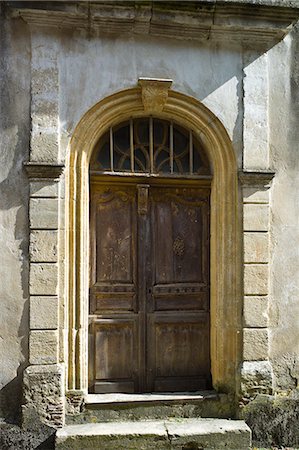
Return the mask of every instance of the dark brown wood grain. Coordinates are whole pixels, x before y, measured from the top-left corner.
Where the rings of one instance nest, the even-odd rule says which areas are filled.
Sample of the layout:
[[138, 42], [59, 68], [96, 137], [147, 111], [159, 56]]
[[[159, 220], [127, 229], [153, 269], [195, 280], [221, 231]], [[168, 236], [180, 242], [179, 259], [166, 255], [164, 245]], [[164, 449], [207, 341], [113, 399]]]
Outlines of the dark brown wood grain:
[[89, 363], [89, 376], [90, 392], [192, 391], [210, 388], [209, 258], [209, 189], [202, 187], [166, 185], [135, 184], [131, 182], [106, 186], [100, 183], [91, 184], [90, 302]]

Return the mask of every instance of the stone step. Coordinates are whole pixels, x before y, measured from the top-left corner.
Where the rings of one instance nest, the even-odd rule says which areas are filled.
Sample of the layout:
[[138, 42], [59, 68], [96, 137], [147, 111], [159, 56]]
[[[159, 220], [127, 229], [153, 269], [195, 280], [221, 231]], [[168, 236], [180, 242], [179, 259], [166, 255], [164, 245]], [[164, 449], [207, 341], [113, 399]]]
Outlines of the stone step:
[[80, 414], [67, 414], [65, 423], [69, 425], [74, 424], [99, 422], [153, 420], [169, 418], [194, 418], [203, 417], [228, 418], [233, 416], [234, 408], [235, 405], [228, 395], [216, 393], [215, 391], [205, 391], [201, 392], [190, 393], [120, 394], [90, 394], [85, 397], [83, 406]]
[[152, 421], [95, 423], [65, 426], [57, 431], [55, 449], [60, 450], [86, 450], [90, 449], [107, 450], [158, 450], [162, 449], [173, 450], [219, 450], [223, 449], [230, 450], [249, 450], [251, 446], [251, 431], [244, 421], [238, 420], [214, 419], [171, 419], [166, 420]]

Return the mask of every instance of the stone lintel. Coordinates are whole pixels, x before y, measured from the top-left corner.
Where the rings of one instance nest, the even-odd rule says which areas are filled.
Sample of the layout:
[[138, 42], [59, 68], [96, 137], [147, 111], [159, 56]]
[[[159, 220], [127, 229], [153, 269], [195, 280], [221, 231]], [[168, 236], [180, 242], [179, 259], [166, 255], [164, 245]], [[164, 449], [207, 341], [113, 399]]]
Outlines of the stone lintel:
[[249, 171], [243, 170], [244, 171], [239, 171], [239, 179], [242, 185], [245, 186], [257, 186], [261, 187], [262, 186], [264, 187], [269, 186], [275, 175], [275, 172], [271, 170], [263, 170], [259, 171], [257, 170], [253, 171]]
[[11, 12], [12, 17], [22, 17], [27, 23], [44, 27], [72, 28], [119, 35], [128, 34], [149, 34], [155, 36], [162, 36], [179, 39], [206, 40], [210, 39], [221, 40], [230, 40], [249, 43], [264, 42], [278, 42], [289, 32], [293, 24], [299, 18], [299, 7], [293, 3], [287, 2], [276, 4], [267, 0], [256, 2], [250, 0], [245, 3], [238, 0], [218, 3], [214, 0], [206, 2], [172, 2], [166, 1], [140, 2], [111, 2], [105, 1], [97, 3], [79, 2], [17, 2], [7, 2]]
[[58, 179], [62, 174], [64, 170], [65, 166], [62, 164], [40, 163], [38, 162], [25, 162], [24, 165], [26, 171], [29, 179]]

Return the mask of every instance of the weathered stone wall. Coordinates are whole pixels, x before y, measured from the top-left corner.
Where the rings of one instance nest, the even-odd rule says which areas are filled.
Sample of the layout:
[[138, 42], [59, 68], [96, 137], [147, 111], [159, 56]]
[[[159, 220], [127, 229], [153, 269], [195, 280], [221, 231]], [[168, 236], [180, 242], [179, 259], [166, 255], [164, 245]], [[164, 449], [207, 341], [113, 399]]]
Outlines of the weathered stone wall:
[[[58, 182], [56, 176], [28, 179], [23, 168], [23, 161], [42, 164], [64, 164], [70, 138], [83, 114], [100, 100], [117, 91], [135, 86], [139, 77], [173, 78], [173, 89], [194, 97], [203, 102], [223, 123], [233, 143], [239, 170], [266, 171], [270, 168], [276, 172], [273, 180], [244, 179], [240, 185], [240, 197], [243, 201], [244, 288], [243, 311], [243, 363], [241, 369], [241, 393], [243, 406], [259, 393], [268, 394], [297, 388], [299, 375], [299, 304], [298, 300], [299, 274], [298, 135], [299, 33], [298, 26], [278, 45], [253, 49], [236, 42], [178, 40], [148, 36], [108, 36], [85, 30], [60, 30], [25, 24], [22, 19], [8, 19], [1, 28], [1, 75], [2, 100], [1, 104], [0, 227], [1, 263], [0, 267], [1, 331], [1, 354], [2, 367], [0, 381], [2, 389], [0, 415], [15, 414], [20, 404], [23, 370], [29, 363], [33, 366], [25, 372], [25, 417], [30, 420], [30, 402], [40, 404], [42, 393], [35, 387], [40, 383], [53, 383], [55, 393], [49, 405], [36, 409], [46, 423], [60, 426], [63, 422], [63, 365], [66, 353], [64, 278], [64, 177]], [[30, 292], [30, 318], [28, 296]]]

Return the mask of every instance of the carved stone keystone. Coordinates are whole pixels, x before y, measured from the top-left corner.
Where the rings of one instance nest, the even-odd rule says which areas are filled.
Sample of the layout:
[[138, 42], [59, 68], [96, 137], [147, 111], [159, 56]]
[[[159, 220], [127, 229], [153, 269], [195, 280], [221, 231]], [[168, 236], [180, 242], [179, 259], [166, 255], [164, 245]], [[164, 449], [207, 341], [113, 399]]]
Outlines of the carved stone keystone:
[[142, 101], [143, 103], [145, 112], [150, 113], [158, 113], [162, 111], [167, 101], [168, 96], [168, 92], [172, 84], [172, 80], [168, 79], [139, 78], [138, 83], [141, 88]]

